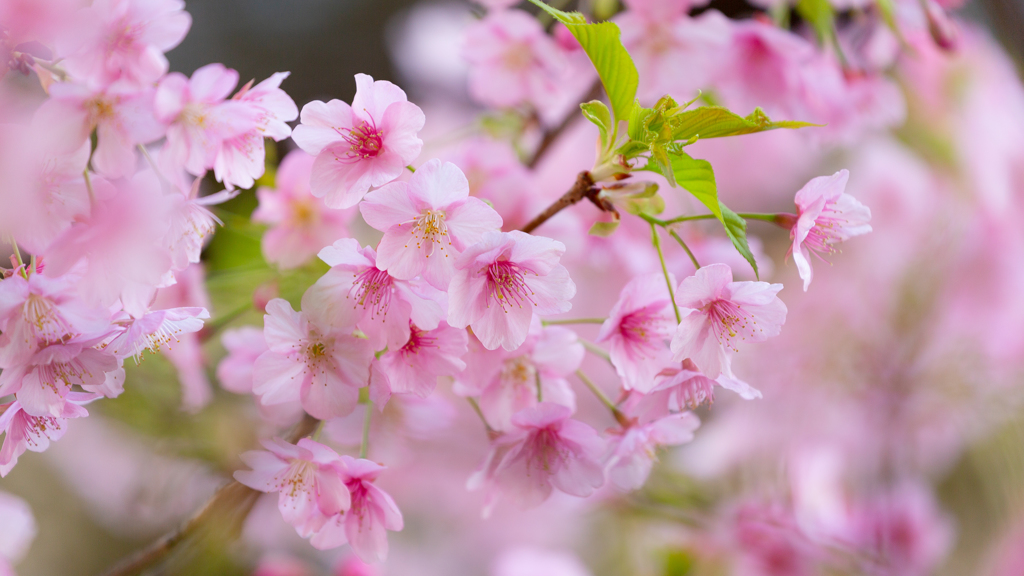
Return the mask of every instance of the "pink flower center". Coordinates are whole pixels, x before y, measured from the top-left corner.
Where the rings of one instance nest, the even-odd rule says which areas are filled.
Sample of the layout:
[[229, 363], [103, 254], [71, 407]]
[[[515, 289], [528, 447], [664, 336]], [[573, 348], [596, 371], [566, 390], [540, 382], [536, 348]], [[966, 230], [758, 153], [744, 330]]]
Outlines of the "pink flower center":
[[755, 330], [763, 331], [757, 324], [756, 319], [742, 308], [742, 306], [730, 300], [720, 299], [714, 301], [705, 307], [705, 312], [708, 316], [712, 330], [721, 345], [734, 351], [738, 351], [735, 341], [737, 337], [742, 341]]
[[[834, 202], [830, 201], [826, 203], [821, 213], [815, 220], [815, 224], [809, 231], [802, 244], [810, 252], [823, 261], [827, 261], [824, 256], [838, 253], [833, 244], [843, 241], [842, 230], [849, 221], [842, 217], [840, 212], [834, 210]], [[791, 238], [796, 234], [796, 228], [792, 228], [791, 233]]]
[[626, 315], [620, 320], [619, 333], [628, 343], [632, 344], [636, 352], [655, 354], [661, 347], [657, 340], [666, 336], [664, 322], [659, 312], [666, 306], [667, 302], [663, 302], [650, 305]]
[[140, 26], [136, 26], [129, 23], [125, 17], [119, 24], [111, 34], [107, 38], [107, 42], [106, 49], [108, 57], [114, 53], [129, 51], [136, 43], [138, 38], [142, 33], [144, 29]]
[[[417, 218], [403, 224], [413, 224], [412, 241], [416, 242], [416, 249], [421, 250], [424, 243], [429, 243], [426, 256], [428, 258], [433, 254], [435, 245], [444, 253], [446, 245], [451, 247], [452, 243], [445, 220], [447, 215], [441, 210], [424, 210]], [[404, 248], [408, 248], [410, 244], [406, 244]], [[450, 256], [446, 252], [444, 257]]]
[[526, 469], [529, 474], [535, 470], [548, 475], [553, 474], [562, 468], [573, 455], [572, 452], [556, 431], [549, 428], [544, 428], [534, 432], [528, 442]]
[[714, 384], [711, 379], [701, 376], [696, 376], [683, 382], [672, 389], [670, 407], [676, 409], [681, 410], [688, 406], [693, 410], [705, 402], [714, 403]]
[[383, 320], [389, 308], [392, 295], [392, 277], [386, 272], [373, 267], [357, 275], [349, 293], [345, 298], [354, 298], [356, 307], [360, 306], [369, 311], [371, 320], [379, 316]]
[[25, 419], [26, 429], [25, 442], [30, 447], [39, 447], [38, 439], [43, 437], [52, 438], [63, 429], [64, 419], [58, 418], [51, 416], [36, 417], [27, 415], [22, 410], [21, 414]]
[[534, 293], [525, 281], [525, 274], [530, 271], [512, 262], [505, 260], [498, 260], [486, 267], [487, 281], [487, 293], [489, 297], [488, 308], [493, 300], [507, 313], [514, 307], [522, 308], [526, 303], [538, 304], [533, 301]]
[[62, 396], [73, 384], [83, 384], [88, 385], [94, 382], [94, 376], [77, 357], [68, 362], [56, 362], [38, 367], [38, 380], [42, 386], [50, 388], [53, 392]]
[[24, 320], [28, 325], [33, 337], [46, 343], [59, 342], [71, 334], [71, 328], [57, 311], [52, 301], [45, 297], [35, 294], [30, 294], [24, 304], [22, 315]]
[[422, 330], [412, 324], [410, 326], [410, 338], [401, 350], [403, 354], [411, 355], [418, 353], [421, 348], [437, 347], [437, 339], [428, 335], [428, 332]]
[[527, 69], [534, 63], [534, 56], [530, 45], [525, 42], [518, 42], [509, 47], [504, 54], [502, 60], [506, 68], [512, 71], [522, 71]]
[[368, 122], [362, 121], [358, 127], [352, 129], [342, 128], [334, 128], [349, 146], [343, 158], [335, 156], [339, 161], [348, 162], [355, 162], [377, 157], [383, 149], [383, 131], [376, 127], [375, 123], [372, 119]]
[[287, 493], [290, 498], [294, 498], [301, 493], [307, 492], [314, 486], [316, 467], [311, 461], [297, 459], [292, 462], [286, 474], [280, 481], [278, 488], [280, 492]]
[[516, 388], [524, 386], [535, 386], [537, 381], [537, 370], [533, 364], [527, 356], [520, 356], [515, 358], [509, 359], [504, 362], [501, 369], [500, 378], [502, 385], [511, 388]]

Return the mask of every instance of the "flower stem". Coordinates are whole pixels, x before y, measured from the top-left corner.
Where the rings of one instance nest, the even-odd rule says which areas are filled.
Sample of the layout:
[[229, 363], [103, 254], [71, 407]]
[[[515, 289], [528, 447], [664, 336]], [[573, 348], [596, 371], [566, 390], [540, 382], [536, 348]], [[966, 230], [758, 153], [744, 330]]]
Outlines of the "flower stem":
[[675, 299], [674, 290], [672, 283], [665, 261], [661, 247], [656, 225], [650, 222], [652, 237], [652, 242], [657, 251], [665, 280], [673, 307], [677, 323], [681, 323], [681, 316]]
[[539, 370], [535, 374], [535, 381], [537, 393], [537, 398], [538, 402], [543, 402], [543, 388]]
[[606, 320], [606, 318], [580, 318], [576, 319], [565, 319], [543, 320], [542, 323], [544, 326], [561, 325], [588, 324], [603, 324]]
[[476, 399], [472, 397], [466, 397], [467, 401], [472, 407], [484, 425], [489, 438], [490, 440], [495, 438], [499, 435], [488, 423]]
[[625, 426], [629, 426], [629, 420], [604, 393], [597, 387], [595, 383], [580, 370], [576, 370], [576, 375], [590, 390], [611, 412], [616, 421]]
[[368, 401], [367, 404], [363, 428], [362, 438], [359, 457], [363, 459], [367, 457], [369, 445], [370, 427], [374, 404], [373, 403]]
[[593, 354], [602, 358], [607, 362], [611, 363], [610, 356], [608, 352], [594, 344], [586, 340], [578, 339], [580, 343], [585, 349]]
[[83, 175], [91, 206], [95, 206], [96, 202], [94, 191], [89, 173], [88, 167], [84, 170]]
[[412, 166], [407, 164], [406, 169], [412, 173], [416, 173], [416, 169]]
[[681, 246], [685, 251], [689, 257], [695, 268], [699, 270], [701, 266], [697, 259], [684, 241], [675, 231], [670, 228], [667, 228], [670, 234]]

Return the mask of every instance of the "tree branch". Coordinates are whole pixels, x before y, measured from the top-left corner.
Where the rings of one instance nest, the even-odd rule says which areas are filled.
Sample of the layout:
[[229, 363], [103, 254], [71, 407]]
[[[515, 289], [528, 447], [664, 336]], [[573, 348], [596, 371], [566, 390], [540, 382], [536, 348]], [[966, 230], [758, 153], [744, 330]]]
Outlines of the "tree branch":
[[[554, 143], [581, 115], [576, 113], [578, 110], [573, 110], [565, 117], [559, 125], [550, 130], [545, 132], [544, 136], [527, 165], [531, 169], [536, 167], [536, 166]], [[583, 102], [588, 102], [599, 97], [603, 88], [600, 80], [597, 80], [583, 98]]]
[[[104, 576], [135, 576], [161, 561], [178, 545], [219, 521], [223, 521], [226, 526], [226, 531], [234, 537], [241, 531], [242, 525], [261, 493], [236, 481], [232, 481], [219, 489], [196, 514], [189, 519], [178, 529], [160, 538], [147, 547], [119, 563], [106, 572]], [[319, 422], [314, 418], [306, 414], [286, 438], [289, 442], [294, 443], [313, 432]]]

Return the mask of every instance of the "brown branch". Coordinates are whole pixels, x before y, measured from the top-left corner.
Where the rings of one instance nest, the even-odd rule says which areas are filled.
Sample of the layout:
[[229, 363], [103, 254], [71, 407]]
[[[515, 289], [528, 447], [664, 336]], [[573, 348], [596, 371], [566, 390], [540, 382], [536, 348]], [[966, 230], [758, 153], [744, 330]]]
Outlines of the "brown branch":
[[596, 193], [593, 180], [587, 170], [579, 173], [573, 187], [560, 198], [528, 223], [520, 229], [524, 232], [530, 233], [566, 207], [571, 206]]
[[[581, 115], [577, 113], [577, 110], [572, 110], [562, 121], [559, 125], [545, 133], [541, 141], [527, 165], [531, 169], [535, 167], [554, 143]], [[598, 80], [593, 85], [588, 92], [583, 98], [583, 102], [588, 102], [597, 98], [601, 95], [602, 83]]]
[[[232, 539], [237, 537], [247, 516], [261, 493], [236, 481], [232, 481], [219, 489], [206, 503], [202, 508], [178, 529], [160, 538], [147, 547], [119, 563], [106, 572], [104, 576], [135, 576], [161, 561], [179, 544], [214, 525], [221, 525], [217, 521], [224, 521], [225, 532]], [[294, 443], [313, 432], [320, 421], [306, 414], [286, 438], [289, 442]]]

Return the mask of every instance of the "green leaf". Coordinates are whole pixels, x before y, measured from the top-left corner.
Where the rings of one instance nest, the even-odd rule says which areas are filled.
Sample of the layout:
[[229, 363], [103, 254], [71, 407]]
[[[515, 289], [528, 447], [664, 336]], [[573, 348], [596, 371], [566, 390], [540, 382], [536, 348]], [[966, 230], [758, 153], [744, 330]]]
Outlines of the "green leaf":
[[577, 12], [568, 13], [552, 8], [540, 0], [529, 0], [565, 25], [579, 42], [595, 67], [607, 94], [616, 120], [622, 120], [629, 117], [634, 103], [639, 79], [637, 70], [629, 54], [621, 43], [619, 27], [611, 22], [587, 24], [584, 16]]
[[688, 140], [696, 136], [705, 139], [753, 133], [782, 128], [791, 129], [821, 125], [798, 121], [772, 121], [759, 107], [746, 117], [742, 117], [723, 107], [715, 106], [706, 106], [679, 113], [670, 119], [673, 140]]
[[635, 215], [645, 214], [653, 216], [661, 215], [665, 208], [665, 203], [663, 199], [660, 195], [655, 195], [646, 198], [640, 197], [635, 197], [628, 199], [625, 203], [625, 208], [628, 213]]
[[759, 278], [759, 274], [756, 261], [750, 250], [746, 237], [746, 221], [723, 204], [719, 204], [722, 215], [722, 221], [727, 235], [737, 250], [753, 268], [755, 275]]
[[671, 165], [675, 180], [677, 184], [688, 191], [710, 210], [725, 225], [717, 194], [717, 187], [713, 168], [707, 160], [695, 159], [682, 152], [672, 154]]
[[598, 221], [593, 224], [589, 231], [590, 236], [591, 235], [602, 237], [609, 237], [614, 233], [620, 224], [620, 220], [609, 221], [611, 222]]
[[602, 145], [602, 150], [607, 150], [611, 145], [610, 139], [613, 132], [614, 125], [610, 112], [604, 103], [597, 100], [581, 104], [581, 109], [584, 116], [599, 128]]
[[628, 126], [628, 135], [631, 140], [637, 142], [646, 142], [653, 140], [647, 128], [647, 124], [650, 118], [655, 112], [653, 109], [645, 108], [640, 105], [637, 100], [631, 109]]

